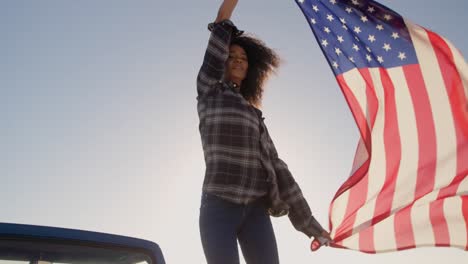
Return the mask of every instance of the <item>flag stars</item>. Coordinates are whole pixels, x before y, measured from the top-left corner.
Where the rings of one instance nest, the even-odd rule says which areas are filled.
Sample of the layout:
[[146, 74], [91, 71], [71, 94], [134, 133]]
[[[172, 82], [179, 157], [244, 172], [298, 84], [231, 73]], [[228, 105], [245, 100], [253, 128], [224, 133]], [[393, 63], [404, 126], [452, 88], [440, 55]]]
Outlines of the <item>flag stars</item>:
[[374, 13], [375, 12], [375, 8], [373, 6], [369, 6], [367, 10], [369, 13]]
[[343, 23], [342, 28], [347, 31], [348, 29], [348, 27], [344, 24]]
[[339, 66], [337, 62], [335, 61], [334, 60], [332, 64], [335, 69], [338, 69]]
[[344, 40], [343, 36], [338, 36], [337, 39], [341, 44], [342, 42], [343, 44]]
[[372, 59], [371, 55], [367, 54], [366, 56], [366, 60], [369, 62], [373, 61], [372, 60]]
[[369, 35], [368, 40], [372, 43], [376, 41], [376, 39], [374, 35]]
[[334, 19], [333, 15], [329, 14], [327, 16], [327, 21], [328, 19], [331, 23]]
[[358, 0], [352, 0], [352, 4], [355, 5], [359, 5], [360, 4]]
[[395, 39], [395, 40], [399, 38], [400, 37], [398, 33], [397, 32], [393, 32], [391, 37]]
[[368, 52], [372, 52], [370, 48], [367, 46], [366, 45], [366, 49]]
[[324, 27], [324, 30], [328, 35], [331, 31], [328, 27]]
[[315, 25], [317, 23], [315, 19], [313, 17], [311, 20], [311, 23]]
[[337, 55], [341, 55], [342, 53], [342, 52], [339, 48], [335, 48], [335, 52]]
[[382, 64], [384, 61], [383, 57], [381, 56], [377, 56], [377, 58], [378, 62]]
[[316, 13], [317, 11], [318, 13], [319, 9], [317, 5], [313, 5], [313, 9]]
[[358, 34], [362, 32], [360, 28], [361, 27], [354, 27], [354, 32], [358, 33]]
[[351, 14], [353, 12], [352, 8], [348, 7], [345, 9], [348, 14]]
[[298, 0], [298, 2], [302, 4], [303, 2], [304, 4], [304, 0]]
[[385, 20], [390, 21], [393, 17], [391, 15], [387, 14], [385, 14], [384, 17]]
[[384, 30], [384, 29], [383, 25], [379, 24], [375, 27], [380, 31]]
[[353, 48], [355, 51], [359, 51], [360, 49], [358, 45], [354, 44], [353, 43]]
[[330, 0], [330, 3], [334, 5], [336, 5], [337, 1], [336, 3], [336, 0]]
[[349, 57], [349, 60], [354, 63], [355, 63], [355, 61], [353, 57]]
[[403, 52], [399, 52], [398, 59], [399, 57], [401, 61], [402, 59], [402, 61], [406, 59], [406, 54]]
[[386, 43], [384, 43], [383, 49], [388, 52], [390, 49], [391, 51], [391, 47], [390, 44]]
[[342, 24], [346, 24], [346, 20], [344, 18], [340, 18], [340, 20]]
[[327, 40], [325, 39], [323, 39], [321, 43], [324, 47], [327, 47], [329, 44]]
[[365, 23], [369, 21], [368, 20], [367, 16], [361, 16], [361, 21]]

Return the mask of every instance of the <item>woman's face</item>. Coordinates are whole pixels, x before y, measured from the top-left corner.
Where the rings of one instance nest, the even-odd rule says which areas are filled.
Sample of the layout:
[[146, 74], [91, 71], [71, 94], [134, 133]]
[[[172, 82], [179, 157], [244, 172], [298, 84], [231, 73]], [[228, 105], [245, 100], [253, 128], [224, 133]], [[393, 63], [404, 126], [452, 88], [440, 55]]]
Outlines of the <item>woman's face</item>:
[[225, 79], [234, 82], [239, 86], [246, 77], [248, 68], [248, 60], [247, 55], [242, 47], [238, 45], [234, 44], [230, 46], [229, 56], [226, 62], [225, 75]]

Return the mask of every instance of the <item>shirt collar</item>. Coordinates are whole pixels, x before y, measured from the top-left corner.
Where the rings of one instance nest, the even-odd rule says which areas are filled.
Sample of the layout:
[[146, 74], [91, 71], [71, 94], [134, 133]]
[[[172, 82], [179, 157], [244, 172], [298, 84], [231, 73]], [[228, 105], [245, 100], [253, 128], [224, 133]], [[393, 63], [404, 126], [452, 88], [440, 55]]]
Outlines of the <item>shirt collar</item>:
[[227, 81], [229, 82], [226, 82], [227, 86], [235, 91], [235, 92], [240, 93], [240, 90], [239, 85], [238, 85], [235, 83], [231, 81]]

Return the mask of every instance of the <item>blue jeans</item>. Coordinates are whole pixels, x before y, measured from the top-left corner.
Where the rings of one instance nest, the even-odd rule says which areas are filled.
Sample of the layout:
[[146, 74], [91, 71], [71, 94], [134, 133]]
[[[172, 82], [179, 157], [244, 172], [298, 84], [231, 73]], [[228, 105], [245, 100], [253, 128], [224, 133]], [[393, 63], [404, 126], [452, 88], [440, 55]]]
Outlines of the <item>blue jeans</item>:
[[213, 195], [203, 193], [201, 203], [199, 224], [202, 244], [206, 259], [208, 264], [239, 264], [239, 259], [238, 246], [237, 241], [239, 242], [245, 261], [249, 264], [275, 264], [279, 263], [278, 251], [275, 237], [270, 217], [267, 213], [262, 201], [260, 200], [247, 205], [235, 204]]

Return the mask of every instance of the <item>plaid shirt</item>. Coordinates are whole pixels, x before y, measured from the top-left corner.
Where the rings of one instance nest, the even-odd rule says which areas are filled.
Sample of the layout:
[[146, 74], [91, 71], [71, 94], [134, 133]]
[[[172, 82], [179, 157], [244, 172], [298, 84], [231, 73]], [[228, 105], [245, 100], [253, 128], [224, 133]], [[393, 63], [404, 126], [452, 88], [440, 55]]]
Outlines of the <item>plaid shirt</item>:
[[319, 235], [323, 229], [313, 216], [307, 203], [304, 198], [298, 185], [292, 176], [285, 162], [280, 159], [266, 127], [261, 111], [253, 106], [237, 91], [234, 83], [224, 81], [224, 75], [225, 63], [229, 54], [229, 47], [232, 36], [242, 34], [229, 19], [221, 22], [208, 24], [211, 34], [203, 63], [199, 72], [197, 80], [199, 126], [206, 165], [206, 169], [203, 187], [203, 191], [213, 194], [232, 202], [240, 204], [246, 204], [260, 198], [266, 198], [270, 215], [279, 216], [287, 214], [295, 228], [310, 237]]

